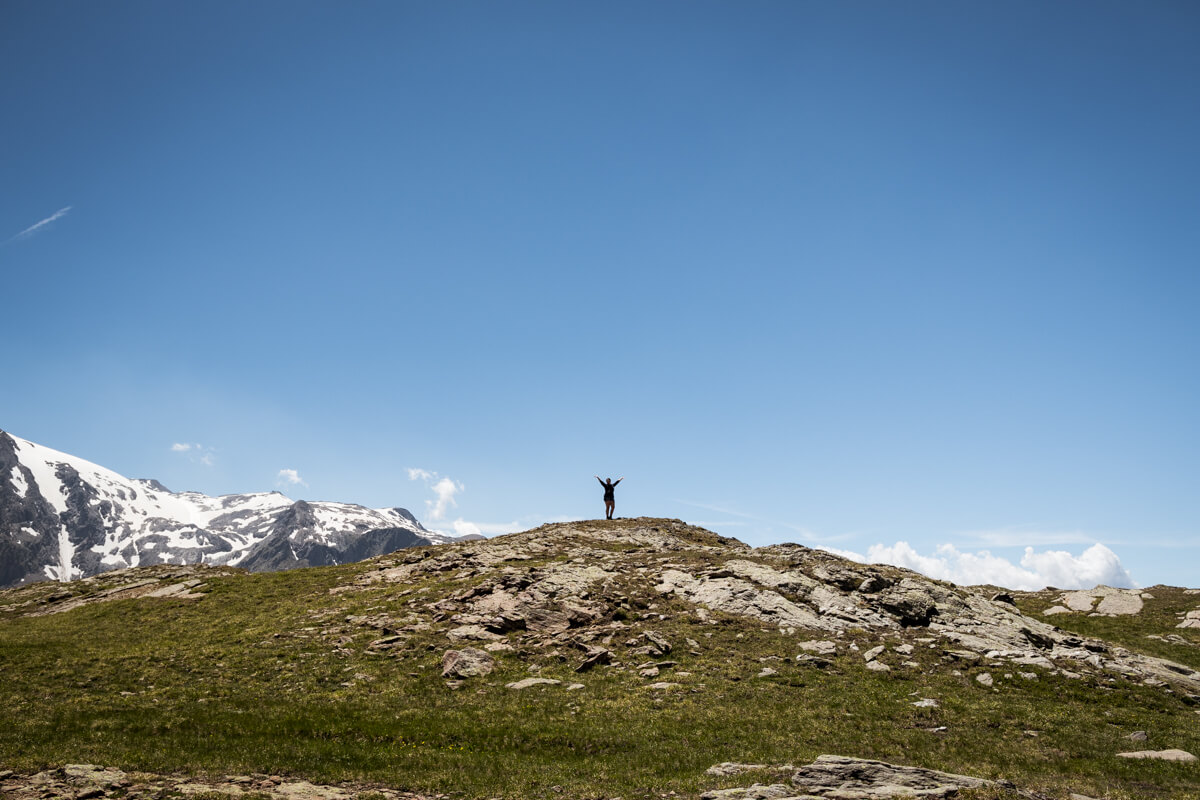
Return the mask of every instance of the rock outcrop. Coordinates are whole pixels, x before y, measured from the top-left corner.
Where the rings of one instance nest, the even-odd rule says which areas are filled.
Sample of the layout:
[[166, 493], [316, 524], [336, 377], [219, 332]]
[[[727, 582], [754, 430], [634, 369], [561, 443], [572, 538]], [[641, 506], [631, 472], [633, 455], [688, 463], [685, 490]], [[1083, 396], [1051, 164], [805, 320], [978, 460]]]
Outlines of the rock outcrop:
[[766, 769], [790, 775], [787, 783], [763, 785], [710, 791], [701, 795], [702, 800], [802, 800], [806, 798], [835, 798], [839, 800], [883, 800], [887, 798], [954, 798], [962, 789], [976, 789], [1000, 785], [994, 781], [915, 767], [895, 765], [880, 761], [822, 754], [812, 763], [801, 767], [727, 764], [716, 765], [708, 770], [709, 774], [730, 775], [753, 769]]
[[127, 800], [155, 800], [166, 797], [236, 798], [246, 796], [263, 800], [353, 800], [366, 796], [389, 800], [436, 800], [433, 796], [400, 791], [385, 787], [349, 784], [323, 785], [276, 775], [259, 774], [245, 775], [228, 775], [221, 778], [143, 773], [127, 773], [121, 770], [90, 764], [71, 764], [31, 774], [22, 774], [0, 769], [0, 796], [9, 800], [46, 800], [50, 798], [70, 798], [74, 800], [109, 797]]
[[[681, 603], [701, 620], [721, 615], [751, 619], [790, 635], [801, 631], [823, 637], [861, 631], [939, 646], [948, 662], [970, 660], [1028, 669], [1123, 678], [1200, 697], [1200, 673], [1186, 666], [1092, 638], [1075, 635], [1022, 613], [1010, 598], [985, 595], [898, 568], [855, 563], [826, 552], [792, 544], [755, 548], [675, 520], [643, 519], [558, 523], [490, 540], [458, 543], [379, 560], [377, 568], [358, 580], [362, 590], [380, 583], [405, 584], [428, 575], [451, 575], [471, 585], [428, 606], [442, 621], [451, 640], [498, 638], [517, 632], [538, 646], [570, 645], [582, 649], [580, 669], [620, 659], [610, 648], [631, 615], [646, 616], [654, 597]], [[672, 645], [647, 633], [625, 645], [630, 657], [664, 656]], [[800, 644], [817, 661], [838, 651], [833, 641], [819, 637]], [[864, 659], [869, 669], [885, 672], [904, 665], [874, 657]], [[1128, 608], [1128, 592], [1100, 587], [1094, 594], [1103, 600], [1119, 596]]]

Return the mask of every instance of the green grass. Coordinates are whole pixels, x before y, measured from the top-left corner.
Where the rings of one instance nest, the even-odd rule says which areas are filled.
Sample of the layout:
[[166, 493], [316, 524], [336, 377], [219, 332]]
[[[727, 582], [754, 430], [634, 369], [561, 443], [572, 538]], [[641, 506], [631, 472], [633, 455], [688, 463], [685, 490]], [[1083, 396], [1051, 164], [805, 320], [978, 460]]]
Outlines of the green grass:
[[[209, 596], [198, 602], [142, 598], [110, 602], [38, 618], [17, 617], [11, 608], [0, 619], [0, 765], [20, 772], [85, 761], [135, 771], [210, 774], [269, 773], [323, 782], [351, 781], [473, 797], [645, 797], [748, 784], [754, 776], [714, 779], [704, 769], [721, 761], [800, 765], [823, 753], [875, 758], [1014, 782], [1059, 798], [1072, 791], [1105, 798], [1200, 798], [1197, 765], [1116, 759], [1116, 751], [1176, 747], [1200, 754], [1200, 717], [1177, 696], [1118, 680], [1017, 677], [1015, 667], [948, 665], [939, 649], [917, 648], [918, 669], [904, 668], [892, 654], [893, 672], [882, 676], [866, 670], [856, 654], [840, 655], [831, 671], [796, 664], [797, 640], [746, 620], [720, 618], [717, 625], [702, 624], [681, 602], [649, 596], [632, 597], [626, 617], [631, 630], [616, 635], [611, 646], [628, 666], [657, 659], [621, 656], [623, 640], [648, 627], [672, 639], [677, 666], [654, 680], [678, 681], [681, 689], [653, 692], [635, 672], [600, 667], [579, 676], [572, 671], [583, 655], [568, 644], [539, 650], [515, 632], [494, 673], [451, 690], [439, 675], [448, 619], [430, 631], [416, 631], [395, 656], [368, 655], [365, 647], [382, 632], [345, 625], [346, 615], [385, 614], [399, 620], [422, 603], [479, 581], [449, 573], [431, 573], [415, 583], [333, 595], [329, 590], [372, 568], [363, 564], [210, 579]], [[1086, 619], [1079, 629], [1151, 653], [1159, 643], [1143, 637], [1174, 611], [1136, 621]], [[534, 674], [587, 685], [579, 692], [557, 686], [512, 692], [503, 684]], [[938, 698], [941, 708], [920, 710], [910, 704], [921, 697]], [[1148, 730], [1150, 740], [1135, 746], [1124, 737], [1134, 730]], [[992, 691], [973, 677], [986, 669], [997, 679]], [[863, 650], [881, 641], [865, 631], [857, 637]], [[701, 655], [689, 655], [685, 637], [701, 643]], [[779, 670], [773, 677], [756, 678], [763, 665]]]

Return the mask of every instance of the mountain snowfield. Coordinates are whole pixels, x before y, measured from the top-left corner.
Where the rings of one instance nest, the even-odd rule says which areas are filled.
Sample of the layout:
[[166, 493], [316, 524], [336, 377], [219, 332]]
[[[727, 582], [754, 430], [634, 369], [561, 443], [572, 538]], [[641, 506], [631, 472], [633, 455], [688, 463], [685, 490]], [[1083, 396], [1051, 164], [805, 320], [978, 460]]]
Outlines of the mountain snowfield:
[[239, 494], [212, 497], [196, 492], [172, 492], [155, 480], [129, 479], [99, 465], [0, 431], [0, 587], [42, 580], [71, 580], [115, 569], [163, 563], [199, 563], [241, 566], [257, 571], [354, 561], [409, 546], [449, 542], [453, 538], [427, 530], [404, 508], [371, 509], [348, 503], [295, 501], [278, 492]]

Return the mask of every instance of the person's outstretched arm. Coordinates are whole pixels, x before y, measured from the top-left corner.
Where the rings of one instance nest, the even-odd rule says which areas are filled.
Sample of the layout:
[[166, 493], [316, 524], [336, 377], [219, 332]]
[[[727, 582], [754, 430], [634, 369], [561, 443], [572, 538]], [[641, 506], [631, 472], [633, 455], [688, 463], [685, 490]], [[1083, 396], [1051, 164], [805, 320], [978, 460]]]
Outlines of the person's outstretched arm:
[[602, 486], [606, 485], [603, 480], [600, 479], [598, 475], [597, 475], [595, 476], [594, 476]]
[[618, 484], [623, 480], [623, 477], [619, 478], [613, 484], [614, 487]]

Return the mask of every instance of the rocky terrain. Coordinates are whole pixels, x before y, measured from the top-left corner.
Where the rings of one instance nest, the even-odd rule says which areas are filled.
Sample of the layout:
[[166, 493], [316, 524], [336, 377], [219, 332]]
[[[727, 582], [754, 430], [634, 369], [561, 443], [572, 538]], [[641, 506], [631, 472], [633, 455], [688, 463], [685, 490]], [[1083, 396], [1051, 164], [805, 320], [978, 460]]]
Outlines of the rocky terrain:
[[62, 581], [138, 565], [207, 563], [236, 565], [257, 571], [346, 563], [412, 546], [449, 541], [453, 538], [429, 532], [404, 508], [372, 509], [345, 503], [293, 501], [279, 492], [244, 494], [211, 497], [195, 492], [172, 492], [154, 480], [132, 480], [97, 465], [0, 431], [0, 587], [50, 579]]
[[[445, 629], [449, 641], [496, 641], [517, 630], [534, 646], [587, 645], [586, 663], [617, 660], [621, 648], [608, 649], [624, 625], [611, 620], [611, 608], [628, 608], [631, 597], [657, 596], [683, 601], [686, 613], [711, 622], [713, 612], [750, 619], [790, 636], [819, 633], [829, 637], [799, 643], [812, 659], [860, 649], [857, 641], [865, 635], [879, 642], [861, 653], [870, 670], [923, 669], [911, 656], [918, 648], [939, 651], [945, 664], [1054, 673], [1074, 678], [1084, 674], [1136, 681], [1200, 701], [1200, 670], [1102, 641], [1075, 635], [1022, 613], [1008, 593], [987, 597], [898, 568], [863, 565], [798, 545], [776, 545], [754, 549], [734, 540], [700, 534], [680, 521], [639, 520], [622, 527], [583, 524], [551, 525], [523, 534], [403, 555], [359, 579], [359, 588], [379, 582], [405, 584], [422, 574], [447, 573], [472, 584], [430, 606]], [[666, 656], [670, 647], [649, 638], [632, 648], [636, 656]], [[566, 562], [540, 563], [562, 551], [567, 534], [577, 538]], [[414, 614], [407, 625], [432, 623]], [[369, 621], [377, 627], [387, 627], [380, 619]]]
[[[1200, 718], [1200, 631], [1189, 625], [1200, 596], [1183, 589], [1004, 592], [944, 584], [898, 568], [864, 565], [793, 544], [755, 548], [675, 520], [643, 519], [554, 524], [496, 539], [411, 548], [351, 565], [283, 573], [269, 582], [230, 566], [156, 566], [0, 592], [0, 643], [1, 670], [19, 679], [7, 704], [27, 726], [11, 734], [32, 742], [49, 709], [30, 696], [38, 693], [142, 727], [149, 717], [176, 754], [170, 761], [128, 746], [96, 746], [94, 716], [83, 714], [76, 740], [58, 716], [53, 740], [19, 751], [0, 734], [0, 765], [13, 771], [0, 786], [14, 796], [79, 789], [64, 765], [85, 759], [127, 774], [87, 796], [258, 793], [266, 797], [455, 796], [587, 797], [701, 795], [710, 800], [894, 797], [1196, 797]], [[169, 613], [170, 634], [130, 633], [126, 647], [147, 653], [115, 662], [103, 647], [66, 649], [39, 668], [33, 642], [73, 641], [79, 625], [107, 625], [116, 615], [148, 624]], [[36, 672], [77, 687], [69, 690], [41, 684]], [[204, 731], [205, 747], [197, 751], [187, 730]], [[295, 730], [281, 753], [278, 730]], [[247, 755], [248, 735], [265, 755]]]
[[[284, 800], [449, 800], [449, 795], [419, 795], [380, 786], [342, 785], [320, 785], [267, 774], [229, 775], [214, 779], [126, 772], [89, 764], [74, 764], [29, 775], [19, 775], [10, 771], [0, 772], [0, 791], [10, 800], [41, 800], [52, 796], [82, 800], [111, 796], [142, 800], [167, 797], [248, 797]], [[806, 766], [723, 763], [709, 768], [707, 774], [720, 777], [767, 770], [789, 782], [710, 791], [701, 795], [701, 800], [865, 800], [899, 797], [956, 798], [962, 790], [989, 788], [1009, 789], [1016, 796], [1037, 800], [1041, 796], [993, 781], [870, 760], [823, 755]], [[1076, 793], [1075, 800], [1091, 800]]]

